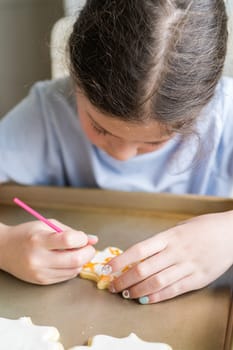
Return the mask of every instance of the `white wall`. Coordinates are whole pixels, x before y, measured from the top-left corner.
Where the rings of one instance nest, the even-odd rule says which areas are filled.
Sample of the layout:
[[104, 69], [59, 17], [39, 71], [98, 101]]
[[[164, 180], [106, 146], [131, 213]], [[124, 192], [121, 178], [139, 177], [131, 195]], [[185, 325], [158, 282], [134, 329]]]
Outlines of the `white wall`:
[[51, 75], [50, 50], [50, 35], [53, 24], [61, 17], [64, 16], [63, 0], [0, 0], [0, 116], [2, 116], [26, 95], [30, 87], [35, 81], [43, 79], [49, 79]]

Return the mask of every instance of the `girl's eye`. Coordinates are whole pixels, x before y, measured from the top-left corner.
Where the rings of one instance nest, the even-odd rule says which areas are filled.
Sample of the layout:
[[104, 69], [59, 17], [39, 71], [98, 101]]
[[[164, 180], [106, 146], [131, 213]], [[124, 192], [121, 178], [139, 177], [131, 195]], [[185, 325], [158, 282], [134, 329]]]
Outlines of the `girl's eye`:
[[163, 142], [151, 142], [153, 143], [148, 143], [148, 145], [152, 147], [155, 146], [161, 145]]
[[107, 133], [108, 132], [103, 129], [98, 128], [95, 124], [92, 124], [92, 126], [96, 133], [100, 135], [101, 134], [102, 135], [106, 135]]
[[153, 146], [158, 146], [162, 145], [167, 142], [167, 140], [165, 141], [161, 141], [148, 143], [148, 145]]

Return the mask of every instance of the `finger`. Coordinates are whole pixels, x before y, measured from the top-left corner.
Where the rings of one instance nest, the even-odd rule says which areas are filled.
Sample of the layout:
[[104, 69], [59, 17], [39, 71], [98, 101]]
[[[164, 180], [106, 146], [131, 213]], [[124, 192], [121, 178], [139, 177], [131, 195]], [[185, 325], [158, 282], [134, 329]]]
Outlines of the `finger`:
[[47, 219], [58, 227], [65, 231], [70, 230], [74, 229], [73, 228], [53, 218], [51, 218]]
[[88, 240], [88, 244], [95, 245], [98, 241], [98, 236], [91, 234], [87, 234]]
[[[68, 226], [54, 219], [49, 219], [49, 221], [50, 221], [58, 227], [62, 229], [65, 232], [69, 232], [71, 231], [84, 235], [86, 234], [84, 232], [75, 230]], [[95, 244], [98, 242], [98, 238], [96, 235], [88, 234], [87, 233], [87, 243], [85, 244]], [[38, 224], [40, 224], [42, 228], [46, 229], [48, 232], [52, 232], [52, 230], [52, 229], [48, 227], [45, 223], [41, 222], [38, 222]], [[61, 237], [61, 234], [64, 232], [58, 232], [58, 233]], [[56, 231], [55, 233], [53, 229], [53, 234], [54, 232], [55, 234], [55, 238], [57, 233]], [[64, 248], [53, 248], [56, 249], [66, 249]], [[82, 244], [81, 246], [86, 245], [81, 243]], [[86, 242], [86, 239], [84, 239], [85, 240]], [[73, 247], [76, 248], [78, 247]], [[65, 243], [66, 245], [66, 242]]]
[[162, 270], [166, 269], [175, 263], [175, 258], [170, 253], [168, 249], [166, 249], [161, 252], [143, 261], [136, 264], [113, 281], [110, 288], [114, 289], [117, 292], [121, 291], [146, 279], [150, 276], [156, 274]]
[[44, 247], [45, 247], [50, 250], [58, 250], [75, 249], [83, 247], [87, 245], [88, 243], [88, 238], [86, 234], [84, 232], [80, 231], [68, 230], [70, 231], [59, 232], [61, 233], [53, 232], [43, 235], [39, 238], [44, 241], [43, 242]]
[[139, 298], [139, 303], [144, 304], [156, 303], [170, 299], [183, 294], [200, 288], [200, 286], [197, 286], [195, 282], [195, 278], [193, 275], [189, 275], [179, 280], [163, 289], [149, 295], [142, 297]]
[[192, 274], [193, 271], [191, 265], [173, 265], [158, 273], [153, 275], [141, 282], [137, 284], [129, 289], [130, 298], [137, 298], [157, 292], [164, 290], [170, 286]]
[[49, 252], [47, 260], [48, 267], [54, 269], [75, 269], [80, 268], [94, 257], [95, 253], [95, 248], [90, 245], [88, 245], [84, 247], [83, 248], [70, 250], [52, 251]]
[[122, 270], [125, 266], [130, 265], [147, 258], [165, 249], [167, 245], [167, 240], [165, 239], [165, 235], [161, 234], [159, 234], [142, 242], [136, 244], [128, 249], [123, 253], [110, 261], [109, 264], [111, 267], [113, 272], [116, 272]]
[[157, 292], [147, 296], [139, 299], [139, 302], [143, 304], [147, 304], [156, 303], [170, 299], [188, 292], [199, 288], [194, 287], [192, 282], [189, 281], [191, 280], [190, 275], [179, 281]]
[[[51, 221], [57, 226], [63, 230], [64, 231], [72, 231], [70, 230], [77, 232], [81, 232], [85, 234], [84, 232], [83, 231], [75, 230], [71, 227], [64, 224], [54, 219], [48, 219]], [[87, 235], [88, 243], [89, 244], [96, 244], [98, 241], [98, 237], [96, 235], [90, 234], [86, 234]]]
[[80, 272], [81, 268], [77, 269], [65, 269], [61, 270], [55, 269], [47, 269], [37, 272], [33, 278], [34, 279], [30, 279], [30, 282], [41, 285], [47, 285], [57, 283], [75, 278], [76, 277], [77, 277]]
[[[82, 232], [82, 233], [84, 232], [75, 230], [71, 227], [54, 219], [49, 219], [49, 221], [50, 221], [56, 225], [56, 226], [60, 228], [64, 231], [70, 231], [72, 230], [78, 232]], [[98, 240], [98, 237], [95, 235], [91, 234], [87, 234], [88, 242], [88, 244], [96, 244]]]
[[[74, 229], [69, 226], [57, 220], [52, 218], [48, 218], [47, 220], [63, 231], [71, 230]], [[47, 230], [52, 232], [53, 231], [55, 230], [53, 228], [48, 226], [45, 222], [41, 221], [37, 221], [41, 224], [42, 229]]]

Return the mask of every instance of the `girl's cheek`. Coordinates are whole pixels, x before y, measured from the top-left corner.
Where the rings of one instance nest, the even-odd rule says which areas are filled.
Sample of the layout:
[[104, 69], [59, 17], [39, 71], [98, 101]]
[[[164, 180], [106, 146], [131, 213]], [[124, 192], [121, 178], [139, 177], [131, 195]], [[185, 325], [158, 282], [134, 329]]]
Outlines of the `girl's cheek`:
[[84, 130], [84, 131], [87, 137], [91, 143], [97, 146], [104, 145], [105, 143], [104, 137], [103, 135], [99, 135], [93, 130], [88, 129]]
[[81, 126], [85, 134], [89, 140], [90, 142], [95, 144], [95, 143], [97, 140], [99, 135], [96, 135], [96, 134], [92, 127], [85, 123], [80, 120], [81, 122]]

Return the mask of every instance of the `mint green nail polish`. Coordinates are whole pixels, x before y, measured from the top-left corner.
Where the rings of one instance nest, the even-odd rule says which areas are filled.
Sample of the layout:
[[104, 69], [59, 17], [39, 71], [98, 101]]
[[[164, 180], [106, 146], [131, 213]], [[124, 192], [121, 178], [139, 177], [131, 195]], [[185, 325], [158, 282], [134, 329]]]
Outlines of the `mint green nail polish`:
[[141, 297], [138, 299], [140, 304], [143, 304], [144, 305], [149, 303], [149, 298], [146, 296], [142, 296], [144, 297]]

